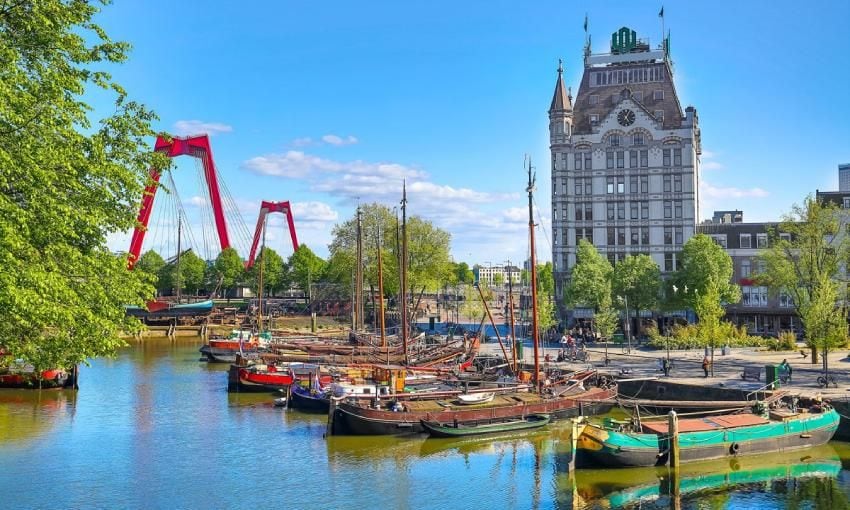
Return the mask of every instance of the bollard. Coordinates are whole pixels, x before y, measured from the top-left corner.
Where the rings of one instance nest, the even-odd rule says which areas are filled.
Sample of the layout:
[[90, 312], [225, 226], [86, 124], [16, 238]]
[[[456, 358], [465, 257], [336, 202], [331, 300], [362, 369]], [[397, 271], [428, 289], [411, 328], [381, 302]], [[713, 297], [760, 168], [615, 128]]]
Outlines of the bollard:
[[668, 415], [668, 422], [669, 464], [671, 468], [679, 468], [679, 440], [678, 419], [675, 411], [670, 411]]
[[312, 314], [311, 312], [311, 331], [312, 333], [316, 333], [317, 329], [317, 315], [314, 311]]

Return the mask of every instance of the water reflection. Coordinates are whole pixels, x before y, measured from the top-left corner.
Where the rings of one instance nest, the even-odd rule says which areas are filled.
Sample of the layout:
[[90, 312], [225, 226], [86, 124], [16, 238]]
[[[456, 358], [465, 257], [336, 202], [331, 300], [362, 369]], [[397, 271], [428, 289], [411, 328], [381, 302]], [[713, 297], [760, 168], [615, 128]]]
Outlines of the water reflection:
[[28, 390], [0, 389], [0, 443], [9, 443], [18, 446], [22, 446], [39, 438], [51, 431], [54, 426], [65, 419], [73, 419], [77, 391], [56, 389], [44, 390]]

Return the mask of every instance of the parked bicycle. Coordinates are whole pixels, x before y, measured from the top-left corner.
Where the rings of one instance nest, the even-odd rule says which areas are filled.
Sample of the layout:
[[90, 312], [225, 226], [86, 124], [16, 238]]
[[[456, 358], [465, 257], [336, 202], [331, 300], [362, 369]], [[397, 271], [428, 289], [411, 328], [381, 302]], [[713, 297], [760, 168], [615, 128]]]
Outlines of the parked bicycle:
[[826, 388], [832, 385], [832, 387], [837, 388], [837, 383], [833, 375], [829, 374], [821, 374], [817, 379], [817, 384], [822, 388]]

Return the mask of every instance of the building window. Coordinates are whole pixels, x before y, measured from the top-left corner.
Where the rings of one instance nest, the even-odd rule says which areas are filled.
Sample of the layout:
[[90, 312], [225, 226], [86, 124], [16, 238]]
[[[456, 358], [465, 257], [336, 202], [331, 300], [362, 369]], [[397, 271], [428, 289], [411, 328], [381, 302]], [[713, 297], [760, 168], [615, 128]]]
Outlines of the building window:
[[613, 194], [614, 192], [614, 177], [608, 177], [606, 180], [606, 193], [609, 194]]
[[760, 249], [763, 248], [767, 248], [768, 246], [768, 235], [765, 233], [760, 233], [756, 235], [756, 247]]
[[779, 236], [780, 240], [783, 241], [790, 242], [791, 240], [791, 235], [788, 233], [780, 233]]
[[634, 202], [630, 202], [630, 219], [635, 220], [639, 219], [639, 208], [638, 203]]
[[677, 218], [682, 218], [683, 212], [683, 208], [682, 201], [675, 201], [674, 204], [674, 217]]
[[642, 193], [648, 193], [648, 176], [640, 176], [641, 192]]
[[589, 179], [585, 179], [584, 183], [585, 187], [585, 195], [592, 195], [592, 179], [587, 178]]
[[666, 272], [670, 272], [675, 270], [674, 267], [674, 254], [672, 253], [665, 253], [664, 260], [664, 269]]
[[617, 179], [617, 193], [620, 194], [625, 193], [625, 184], [624, 180], [625, 180], [624, 176], [618, 176]]
[[783, 292], [781, 292], [778, 297], [779, 302], [779, 306], [782, 307], [790, 308], [794, 307], [794, 303], [791, 296]]
[[672, 176], [668, 174], [667, 174], [663, 176], [663, 192], [668, 193], [672, 191]]
[[607, 256], [609, 262], [612, 266], [616, 265], [617, 260], [616, 259], [616, 254], [614, 253], [608, 253]]
[[606, 154], [606, 168], [610, 169], [614, 168], [614, 152], [609, 150]]
[[599, 118], [597, 114], [591, 114], [590, 117], [590, 122], [593, 126], [594, 125], [598, 124], [599, 120]]
[[727, 239], [725, 234], [721, 235], [715, 235], [711, 236], [715, 243], [725, 249], [727, 246]]
[[638, 151], [634, 150], [630, 151], [629, 152], [629, 168], [637, 168], [638, 166]]
[[767, 287], [761, 286], [742, 286], [742, 302], [743, 306], [756, 307], [766, 307], [768, 304], [768, 300]]
[[671, 150], [669, 149], [663, 149], [662, 155], [663, 153], [662, 164], [663, 166], [667, 167], [671, 166]]
[[662, 122], [664, 121], [664, 111], [662, 110], [655, 110], [654, 115], [657, 121]]
[[620, 135], [616, 134], [612, 134], [609, 138], [609, 143], [611, 147], [619, 147], [620, 145]]
[[582, 195], [583, 189], [583, 183], [582, 179], [575, 179], [575, 183], [574, 187], [575, 191], [575, 195]]
[[617, 219], [620, 220], [624, 220], [625, 218], [625, 203], [621, 202], [617, 204]]
[[617, 244], [620, 245], [625, 245], [625, 228], [623, 227], [617, 227]]
[[653, 99], [656, 100], [663, 100], [664, 98], [664, 91], [662, 90], [655, 90], [653, 93]]
[[584, 206], [584, 216], [586, 221], [589, 221], [593, 219], [592, 209], [593, 205], [592, 203], [585, 203]]
[[680, 226], [674, 230], [674, 243], [677, 245], [682, 245], [683, 243], [683, 230]]
[[641, 150], [640, 153], [640, 167], [644, 168], [648, 167], [648, 150]]
[[740, 270], [741, 274], [741, 278], [746, 278], [750, 277], [751, 273], [751, 263], [750, 259], [744, 259], [741, 263]]
[[641, 146], [645, 144], [644, 138], [644, 134], [642, 133], [634, 133], [632, 136], [632, 145], [637, 146]]
[[[583, 211], [582, 204], [576, 204], [575, 209], [575, 220], [578, 221], [582, 221], [583, 219]], [[564, 212], [566, 217], [566, 209]]]
[[574, 153], [574, 169], [577, 170], [581, 170], [582, 154], [580, 153]]
[[641, 238], [641, 244], [647, 246], [645, 245], [649, 245], [649, 229], [646, 227], [642, 227], [640, 228]]
[[673, 178], [673, 190], [678, 193], [682, 192], [682, 175], [674, 175]]
[[590, 95], [589, 98], [589, 103], [591, 106], [599, 104], [598, 103], [598, 95]]
[[615, 243], [615, 228], [613, 227], [608, 227], [607, 230], [607, 244], [610, 245], [614, 245]]
[[747, 249], [751, 248], [751, 234], [740, 234], [740, 248], [745, 249]]
[[624, 168], [624, 151], [617, 151], [617, 168]]
[[666, 219], [672, 218], [672, 202], [670, 201], [665, 201], [663, 206], [664, 208], [664, 216], [662, 216]]
[[634, 193], [632, 194], [638, 193], [638, 177], [636, 176], [631, 176], [630, 179], [630, 193]]
[[649, 212], [648, 214], [649, 209], [648, 202], [641, 202], [641, 219], [649, 219]]
[[591, 170], [592, 168], [592, 156], [591, 152], [585, 152], [584, 155], [584, 169], [587, 170]]
[[614, 203], [607, 203], [607, 219], [609, 220], [613, 220], [615, 219], [615, 215], [614, 208], [615, 207]]
[[639, 230], [633, 227], [630, 231], [630, 244], [636, 247], [639, 243]]
[[672, 245], [673, 243], [673, 228], [665, 225], [664, 230], [664, 244], [667, 245]]
[[673, 162], [674, 166], [681, 166], [682, 164], [682, 149], [680, 148], [675, 148], [677, 149], [673, 149]]

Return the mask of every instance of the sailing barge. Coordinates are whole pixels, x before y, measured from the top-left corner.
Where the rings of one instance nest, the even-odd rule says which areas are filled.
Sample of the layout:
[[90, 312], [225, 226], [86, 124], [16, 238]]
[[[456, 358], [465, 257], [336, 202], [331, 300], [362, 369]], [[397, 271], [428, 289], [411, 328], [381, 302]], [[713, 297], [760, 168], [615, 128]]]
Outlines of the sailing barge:
[[[763, 453], [776, 453], [822, 445], [830, 441], [837, 429], [840, 417], [832, 407], [824, 403], [815, 402], [810, 406], [793, 410], [786, 408], [771, 409], [767, 414], [748, 412], [678, 420], [680, 462], [711, 460]], [[578, 448], [582, 463], [610, 467], [633, 467], [662, 465], [668, 462], [671, 446], [668, 422], [644, 421], [634, 431], [615, 425], [601, 426], [587, 423], [578, 441]]]

